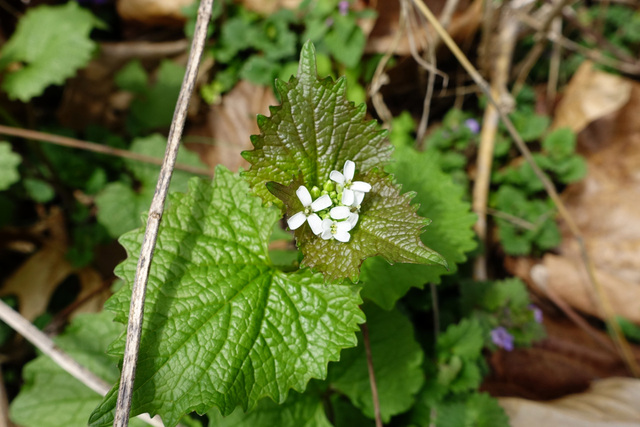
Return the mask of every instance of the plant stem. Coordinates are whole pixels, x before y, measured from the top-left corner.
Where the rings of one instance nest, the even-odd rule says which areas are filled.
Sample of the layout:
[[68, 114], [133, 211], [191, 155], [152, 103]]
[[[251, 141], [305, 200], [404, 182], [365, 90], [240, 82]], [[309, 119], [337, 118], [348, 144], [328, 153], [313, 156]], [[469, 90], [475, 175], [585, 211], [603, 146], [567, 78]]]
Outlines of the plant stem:
[[[115, 148], [100, 144], [57, 135], [19, 128], [0, 125], [0, 134], [18, 137], [31, 140], [35, 140], [73, 148], [100, 153], [158, 165], [162, 165], [162, 159], [155, 157]], [[176, 164], [175, 168], [196, 174], [209, 176], [213, 175], [211, 171], [207, 169], [183, 164]]]
[[380, 409], [379, 398], [372, 357], [368, 327], [366, 323], [361, 325], [361, 329], [363, 334], [363, 340], [366, 354], [368, 371], [374, 409], [376, 427], [383, 427]]
[[162, 218], [164, 207], [186, 117], [188, 105], [193, 91], [200, 61], [207, 34], [207, 29], [210, 19], [213, 0], [202, 0], [199, 7], [192, 45], [183, 82], [180, 91], [170, 129], [164, 160], [159, 176], [154, 196], [150, 206], [147, 223], [137, 267], [132, 293], [126, 343], [114, 422], [114, 427], [126, 427], [128, 423], [131, 406], [142, 326], [146, 288], [160, 223]]

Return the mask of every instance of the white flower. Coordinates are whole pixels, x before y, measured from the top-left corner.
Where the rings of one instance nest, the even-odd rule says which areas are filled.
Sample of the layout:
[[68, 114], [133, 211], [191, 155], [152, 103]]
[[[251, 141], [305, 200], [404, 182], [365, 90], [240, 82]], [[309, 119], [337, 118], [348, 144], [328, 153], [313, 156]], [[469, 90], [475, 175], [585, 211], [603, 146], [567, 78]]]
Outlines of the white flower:
[[371, 191], [371, 185], [362, 181], [352, 181], [355, 173], [355, 162], [348, 160], [344, 163], [343, 173], [334, 170], [330, 174], [330, 179], [338, 184], [339, 187], [342, 188], [342, 204], [346, 206], [350, 206], [354, 203], [355, 197], [355, 193], [358, 192], [365, 193]]
[[305, 186], [301, 186], [295, 191], [304, 208], [304, 210], [293, 215], [287, 221], [288, 225], [291, 230], [295, 230], [301, 226], [307, 221], [313, 232], [316, 235], [320, 234], [323, 230], [322, 225], [322, 220], [315, 212], [328, 208], [333, 203], [328, 195], [324, 195], [313, 201], [311, 195]]
[[352, 229], [351, 225], [348, 221], [336, 222], [329, 218], [322, 220], [322, 232], [321, 237], [326, 240], [333, 238], [341, 242], [347, 243], [350, 239], [349, 231]]
[[364, 197], [364, 193], [360, 192], [355, 192], [355, 196], [354, 201], [351, 206], [347, 217], [347, 221], [351, 224], [351, 228], [353, 229], [357, 223], [362, 202]]

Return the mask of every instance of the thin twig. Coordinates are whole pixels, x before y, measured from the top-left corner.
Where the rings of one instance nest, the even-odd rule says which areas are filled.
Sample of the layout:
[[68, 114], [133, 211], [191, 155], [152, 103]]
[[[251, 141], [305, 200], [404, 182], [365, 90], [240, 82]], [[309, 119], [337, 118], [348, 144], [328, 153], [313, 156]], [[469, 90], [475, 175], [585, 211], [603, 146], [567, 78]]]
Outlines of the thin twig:
[[374, 409], [376, 427], [383, 427], [379, 401], [379, 397], [377, 387], [373, 362], [370, 344], [369, 333], [367, 324], [365, 323], [360, 326], [363, 334], [363, 341], [366, 354], [368, 371]]
[[9, 418], [9, 409], [8, 398], [4, 381], [2, 370], [2, 366], [0, 364], [0, 427], [13, 427], [13, 424]]
[[[485, 110], [476, 165], [477, 171], [473, 189], [473, 209], [478, 218], [474, 228], [481, 242], [487, 244], [487, 223], [486, 208], [488, 200], [496, 135], [498, 130], [499, 116], [496, 105], [489, 103]], [[504, 4], [500, 15], [499, 28], [495, 43], [497, 47], [497, 55], [491, 67], [493, 71], [492, 76], [491, 91], [493, 98], [502, 104], [502, 108], [512, 110], [513, 101], [507, 90], [507, 86], [513, 54], [517, 37], [518, 23], [514, 15], [516, 9], [515, 0], [511, 2]], [[479, 280], [488, 280], [486, 251], [476, 257], [474, 265], [474, 279]]]
[[114, 423], [114, 427], [127, 427], [131, 406], [137, 361], [141, 335], [147, 282], [165, 202], [179, 147], [188, 107], [195, 83], [198, 71], [198, 67], [204, 46], [212, 8], [213, 0], [202, 0], [199, 7], [192, 45], [183, 82], [180, 91], [171, 125], [163, 164], [159, 176], [154, 196], [149, 211], [146, 228], [137, 267], [132, 293], [126, 343]]
[[419, 0], [413, 0], [420, 10], [434, 27], [457, 59], [482, 90], [490, 102], [495, 105], [502, 121], [521, 153], [542, 183], [547, 193], [558, 209], [560, 215], [564, 220], [579, 245], [582, 259], [588, 273], [589, 279], [599, 298], [608, 327], [613, 333], [616, 342], [629, 369], [634, 376], [640, 377], [640, 370], [632, 353], [628, 342], [622, 333], [619, 325], [615, 318], [615, 314], [608, 297], [595, 273], [595, 268], [586, 248], [582, 234], [558, 193], [554, 185], [544, 172], [539, 167], [533, 158], [532, 154], [509, 118], [499, 106], [497, 102], [492, 96], [489, 86], [449, 35], [439, 24], [436, 18], [424, 3]]
[[[595, 62], [615, 69], [623, 73], [634, 75], [640, 74], [640, 63], [636, 62], [631, 63], [615, 59], [607, 56], [597, 50], [585, 47], [553, 31], [549, 31], [545, 36], [550, 40], [561, 44], [563, 48], [580, 53], [589, 59]], [[540, 25], [536, 20], [525, 14], [521, 14], [519, 17], [521, 21], [530, 27], [536, 30], [541, 30]]]
[[[46, 142], [58, 145], [115, 156], [137, 161], [159, 165], [162, 165], [162, 159], [155, 157], [137, 153], [100, 144], [57, 135], [19, 128], [0, 125], [0, 134], [19, 137], [25, 139]], [[182, 164], [176, 164], [175, 168], [191, 173], [208, 176], [213, 176], [213, 173], [208, 169]]]
[[[103, 396], [110, 390], [111, 386], [79, 363], [66, 353], [56, 346], [52, 340], [4, 302], [0, 299], [0, 319], [25, 338], [32, 344], [49, 357], [59, 366], [90, 389]], [[147, 414], [139, 416], [139, 418], [151, 425], [157, 427], [162, 427], [163, 425], [158, 418], [151, 419]]]
[[[557, 43], [553, 43], [549, 69], [549, 76], [547, 84], [547, 107], [548, 111], [552, 111], [555, 102], [561, 62], [561, 46]], [[555, 17], [552, 23], [552, 31], [561, 35], [562, 29], [562, 17]]]
[[551, 29], [551, 24], [555, 18], [561, 14], [563, 8], [567, 5], [574, 2], [576, 0], [556, 0], [547, 11], [543, 10], [540, 16], [535, 16], [538, 22], [542, 21], [535, 37], [536, 41], [535, 45], [530, 49], [525, 58], [519, 65], [515, 67], [517, 72], [517, 76], [511, 92], [514, 96], [519, 93], [523, 86], [529, 73], [544, 51], [546, 46], [547, 40], [546, 34]]

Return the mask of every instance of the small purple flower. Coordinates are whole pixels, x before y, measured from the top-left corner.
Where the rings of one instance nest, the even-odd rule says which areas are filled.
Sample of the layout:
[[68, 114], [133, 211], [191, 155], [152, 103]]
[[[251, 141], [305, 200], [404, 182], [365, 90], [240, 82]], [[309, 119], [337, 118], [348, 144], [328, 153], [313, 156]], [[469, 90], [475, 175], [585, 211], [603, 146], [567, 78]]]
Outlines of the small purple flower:
[[339, 11], [339, 13], [344, 16], [346, 16], [348, 13], [350, 5], [349, 6], [349, 1], [345, 0], [343, 0], [339, 2], [339, 7], [338, 5]]
[[508, 351], [512, 351], [514, 347], [514, 337], [503, 327], [501, 326], [496, 328], [491, 331], [491, 338], [493, 343], [502, 348]]
[[466, 120], [465, 119], [464, 125], [474, 134], [478, 134], [480, 130], [480, 125], [479, 123], [476, 119], [470, 118]]
[[328, 17], [325, 22], [325, 24], [327, 27], [331, 27], [334, 23], [334, 22], [333, 18], [329, 17]]
[[543, 321], [543, 315], [542, 310], [535, 305], [531, 303], [528, 307], [528, 309], [532, 311], [534, 316], [534, 320], [538, 323], [542, 323]]

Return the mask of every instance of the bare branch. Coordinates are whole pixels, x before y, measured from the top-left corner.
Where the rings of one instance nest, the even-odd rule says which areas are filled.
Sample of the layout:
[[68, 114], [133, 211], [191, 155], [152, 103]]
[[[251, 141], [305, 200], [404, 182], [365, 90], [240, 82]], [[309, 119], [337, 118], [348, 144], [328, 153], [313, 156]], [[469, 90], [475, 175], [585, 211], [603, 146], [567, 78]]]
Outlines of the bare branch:
[[[162, 165], [162, 159], [121, 149], [114, 148], [109, 146], [62, 136], [30, 130], [0, 125], [0, 134], [14, 136], [26, 139], [46, 142], [62, 146], [80, 149], [129, 159], [137, 161], [159, 165]], [[174, 168], [196, 174], [208, 176], [214, 175], [210, 170], [183, 164], [176, 164]]]
[[[58, 347], [55, 344], [52, 340], [4, 302], [0, 299], [0, 319], [21, 335], [37, 348], [52, 359], [55, 363], [68, 373], [92, 390], [103, 396], [110, 390], [111, 386], [72, 358]], [[138, 418], [155, 427], [162, 427], [163, 425], [158, 418], [151, 419], [148, 415], [143, 415]]]
[[207, 34], [207, 29], [210, 19], [213, 0], [202, 0], [199, 7], [192, 45], [185, 74], [179, 95], [170, 130], [163, 164], [159, 176], [154, 196], [150, 208], [133, 287], [125, 350], [114, 423], [114, 427], [124, 427], [128, 425], [142, 327], [146, 289], [151, 263], [170, 182], [175, 163], [189, 103], [194, 87], [199, 65]]

